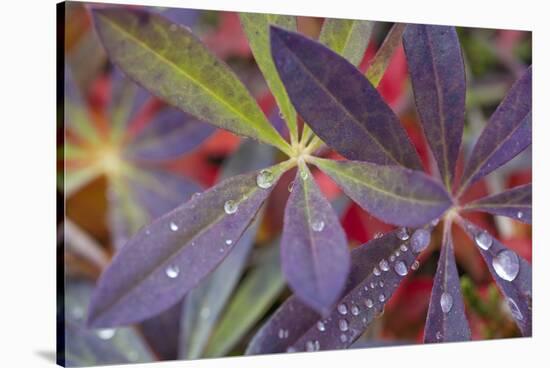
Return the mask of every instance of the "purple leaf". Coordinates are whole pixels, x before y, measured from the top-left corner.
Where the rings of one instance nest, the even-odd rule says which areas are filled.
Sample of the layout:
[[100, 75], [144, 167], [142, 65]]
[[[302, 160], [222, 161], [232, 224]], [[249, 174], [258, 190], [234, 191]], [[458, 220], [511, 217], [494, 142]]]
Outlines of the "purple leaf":
[[136, 117], [146, 103], [152, 96], [149, 92], [135, 83], [124, 75], [116, 66], [111, 73], [111, 95], [108, 108], [111, 121], [111, 129], [119, 134], [125, 133], [129, 123]]
[[532, 80], [532, 70], [530, 66], [522, 77], [514, 84], [491, 118], [478, 140], [466, 165], [464, 171], [460, 193], [464, 191], [467, 187], [509, 161], [531, 144], [532, 138], [531, 104], [532, 96], [531, 90]]
[[403, 165], [412, 168], [421, 169], [420, 160], [398, 118], [367, 79], [351, 64], [345, 59], [325, 46], [301, 35], [271, 26], [271, 50], [278, 72], [297, 111], [314, 131], [323, 141], [349, 159], [368, 161], [381, 164]]
[[172, 306], [221, 262], [231, 250], [244, 232], [282, 173], [286, 169], [286, 165], [277, 165], [269, 169], [229, 178], [201, 194], [194, 196], [184, 204], [154, 221], [140, 230], [116, 255], [111, 264], [102, 275], [92, 300], [88, 322], [90, 326], [103, 327], [134, 323], [155, 315]]
[[306, 165], [302, 165], [297, 172], [293, 188], [285, 208], [284, 225], [281, 242], [281, 261], [284, 274], [292, 290], [307, 304], [321, 313], [325, 313], [331, 307], [342, 291], [349, 271], [350, 262], [346, 236], [338, 218], [328, 201], [320, 191]]
[[364, 209], [385, 222], [397, 225], [416, 227], [421, 226], [440, 216], [452, 203], [446, 190], [436, 181], [424, 173], [397, 166], [386, 166], [357, 161], [339, 161], [316, 158], [311, 158], [310, 161], [317, 166], [337, 183], [343, 191]]
[[495, 281], [505, 298], [511, 315], [518, 326], [523, 336], [532, 336], [532, 274], [531, 265], [525, 260], [499, 242], [496, 238], [492, 237], [488, 232], [478, 227], [466, 220], [461, 219], [459, 223], [464, 230], [468, 235], [476, 244]]
[[190, 115], [176, 109], [170, 108], [165, 108], [154, 116], [153, 120], [147, 126], [131, 143], [128, 148], [130, 157], [139, 160], [165, 160], [174, 159], [192, 150], [201, 144], [215, 129], [215, 128], [198, 120]]
[[464, 123], [466, 80], [460, 44], [454, 27], [430, 25], [419, 25], [409, 24], [406, 29], [403, 39], [411, 80], [417, 107], [424, 133], [436, 160], [445, 186], [450, 190], [452, 186], [456, 163], [461, 143]]
[[[407, 240], [402, 240], [403, 236], [398, 237], [399, 231], [393, 231], [377, 239], [374, 239], [351, 251], [351, 268], [344, 291], [344, 295], [326, 318], [322, 317], [295, 296], [290, 296], [256, 334], [246, 350], [247, 355], [314, 349], [326, 350], [350, 346], [370, 324], [375, 316], [381, 312], [385, 304], [400, 283], [404, 274], [409, 272], [409, 268], [414, 264], [416, 253], [410, 250], [412, 237], [407, 233]], [[285, 338], [279, 338], [283, 330]]]
[[445, 342], [466, 341], [471, 339], [471, 333], [466, 316], [459, 278], [454, 255], [451, 228], [451, 223], [446, 221], [444, 229], [443, 240], [436, 273], [432, 290], [424, 334], [424, 343], [430, 343]]
[[518, 186], [498, 194], [485, 197], [469, 203], [464, 206], [464, 209], [470, 211], [480, 211], [490, 213], [496, 215], [506, 216], [531, 225], [532, 217], [532, 186], [530, 182], [529, 184]]
[[182, 303], [178, 303], [160, 314], [150, 319], [146, 320], [141, 323], [141, 332], [160, 360], [174, 360], [178, 358], [180, 327], [179, 321], [182, 310]]

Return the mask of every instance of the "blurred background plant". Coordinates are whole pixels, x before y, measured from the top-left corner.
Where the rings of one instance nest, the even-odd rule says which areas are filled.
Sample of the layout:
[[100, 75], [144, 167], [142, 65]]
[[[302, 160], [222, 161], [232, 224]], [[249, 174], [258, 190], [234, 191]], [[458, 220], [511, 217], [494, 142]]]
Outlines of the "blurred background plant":
[[[179, 110], [167, 106], [127, 79], [108, 61], [91, 23], [90, 14], [86, 4], [69, 2], [64, 4], [64, 17], [59, 17], [60, 41], [65, 43], [65, 96], [58, 107], [63, 116], [58, 125], [58, 206], [66, 215], [58, 217], [60, 266], [65, 280], [64, 295], [59, 295], [60, 328], [65, 330], [65, 361], [69, 366], [241, 355], [254, 332], [290, 293], [281, 274], [277, 247], [286, 199], [294, 173], [284, 175], [266, 206], [232, 252], [213, 273], [173, 308], [136, 326], [113, 329], [89, 330], [84, 325], [86, 310], [96, 279], [125, 240], [145, 224], [187, 200], [194, 193], [209, 187], [226, 177], [264, 167], [277, 159], [275, 150], [203, 123]], [[531, 63], [531, 33], [520, 31], [458, 28], [466, 66], [468, 83], [466, 121], [460, 165], [465, 154], [469, 153], [486, 122], [511, 85]], [[174, 21], [191, 28], [216, 55], [226, 61], [248, 88], [277, 129], [284, 129], [273, 97], [256, 65], [237, 13], [197, 10], [152, 8]], [[422, 255], [420, 268], [399, 287], [383, 313], [353, 346], [360, 347], [391, 345], [421, 342], [440, 245], [434, 241]], [[455, 250], [473, 340], [521, 336], [507, 307], [474, 245], [462, 232], [455, 240]], [[389, 48], [388, 66], [377, 88], [403, 122], [426, 167], [432, 159], [419, 126], [402, 45], [399, 41], [395, 47]], [[346, 199], [330, 179], [316, 170], [315, 176], [325, 195], [331, 199], [340, 216], [352, 248], [393, 229]], [[466, 195], [473, 199], [531, 182], [531, 154], [528, 150], [474, 186]], [[488, 230], [507, 246], [529, 261], [531, 257], [531, 226], [507, 218], [477, 213], [467, 218]], [[392, 24], [376, 21], [370, 43], [358, 68], [365, 72], [387, 37]], [[320, 34], [323, 18], [298, 17], [298, 30], [314, 39]]]

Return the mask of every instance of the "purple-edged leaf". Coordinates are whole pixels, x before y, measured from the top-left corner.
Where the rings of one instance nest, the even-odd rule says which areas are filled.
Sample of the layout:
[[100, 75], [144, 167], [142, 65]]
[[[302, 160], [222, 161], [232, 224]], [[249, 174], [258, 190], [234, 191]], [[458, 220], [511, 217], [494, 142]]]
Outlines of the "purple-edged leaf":
[[381, 80], [386, 70], [395, 51], [401, 44], [402, 35], [406, 27], [406, 24], [399, 23], [395, 23], [389, 31], [369, 66], [365, 75], [375, 88]]
[[327, 317], [323, 318], [294, 295], [287, 299], [256, 334], [246, 350], [246, 355], [256, 354], [275, 353], [288, 351], [325, 350], [348, 347], [365, 331], [375, 317], [382, 311], [385, 304], [397, 287], [415, 260], [417, 254], [410, 250], [411, 235], [405, 242], [397, 236], [398, 231], [394, 231], [372, 240], [351, 252], [351, 267], [343, 296]]
[[131, 158], [139, 160], [165, 160], [174, 159], [192, 150], [201, 144], [215, 129], [215, 128], [198, 120], [190, 115], [178, 110], [171, 108], [166, 108], [156, 114], [152, 121], [135, 138], [128, 147], [129, 154]]
[[292, 290], [307, 304], [321, 313], [325, 313], [332, 305], [340, 295], [344, 287], [349, 270], [350, 259], [346, 236], [338, 217], [327, 200], [320, 191], [306, 165], [302, 165], [298, 170], [292, 191], [288, 199], [285, 210], [283, 231], [281, 242], [281, 255], [283, 272]]
[[529, 184], [518, 186], [503, 192], [476, 200], [465, 205], [464, 209], [470, 211], [480, 211], [490, 213], [496, 215], [506, 216], [531, 225], [532, 217], [532, 186], [530, 182]]
[[[235, 246], [233, 250], [214, 271], [186, 296], [184, 312], [182, 316], [182, 333], [179, 358], [194, 359], [201, 357], [212, 332], [243, 271], [254, 243], [259, 225], [263, 217], [261, 212], [252, 223]], [[222, 179], [254, 170], [269, 166], [274, 160], [274, 151], [272, 147], [249, 140], [243, 143], [224, 165], [221, 174]]]
[[363, 58], [371, 36], [374, 22], [358, 20], [327, 18], [324, 22], [319, 37], [319, 41], [345, 58], [354, 65], [359, 65]]
[[499, 242], [484, 230], [465, 220], [461, 220], [460, 225], [476, 244], [495, 281], [505, 298], [512, 317], [518, 326], [523, 336], [532, 336], [532, 272], [531, 265], [525, 260]]
[[443, 241], [436, 273], [432, 290], [424, 334], [424, 342], [428, 343], [466, 341], [471, 339], [471, 333], [465, 313], [463, 298], [454, 253], [450, 223], [446, 223], [444, 228]]
[[462, 138], [464, 123], [466, 83], [465, 78], [464, 64], [458, 36], [454, 27], [431, 25], [421, 25], [409, 24], [404, 34], [403, 41], [410, 75], [418, 112], [423, 130], [438, 165], [441, 176], [447, 188], [451, 190], [458, 155]]
[[271, 175], [263, 174], [263, 178], [270, 177], [270, 187], [265, 189], [257, 185], [258, 171], [229, 178], [201, 194], [193, 196], [190, 200], [141, 229], [116, 255], [111, 264], [102, 275], [92, 300], [88, 322], [90, 326], [99, 327], [113, 326], [133, 323], [153, 316], [170, 307], [180, 300], [190, 289], [194, 287], [220, 263], [232, 249], [244, 232], [282, 173], [287, 168], [283, 164], [269, 168]]
[[315, 158], [309, 160], [332, 178], [349, 197], [364, 209], [385, 222], [397, 225], [414, 227], [421, 226], [440, 216], [452, 203], [446, 190], [436, 181], [424, 173], [397, 166], [386, 166], [357, 161], [339, 161]]
[[94, 24], [103, 44], [112, 62], [118, 66], [131, 78], [156, 96], [202, 120], [238, 134], [254, 138], [275, 146], [284, 151], [289, 151], [289, 146], [269, 123], [256, 102], [242, 83], [226, 64], [217, 58], [205, 46], [188, 28], [172, 22], [163, 16], [140, 9], [118, 8], [93, 9]]
[[327, 144], [349, 159], [368, 161], [381, 164], [394, 164], [420, 169], [421, 164], [417, 154], [398, 118], [367, 79], [351, 64], [345, 59], [325, 46], [301, 35], [271, 26], [271, 50], [278, 72], [297, 111], [320, 138]]
[[141, 323], [141, 332], [160, 360], [173, 360], [178, 359], [179, 340], [180, 332], [180, 326], [179, 322], [182, 311], [182, 303], [178, 303], [156, 316]]
[[532, 69], [530, 66], [522, 77], [512, 86], [505, 98], [491, 117], [487, 125], [481, 134], [465, 167], [463, 176], [461, 189], [463, 190], [475, 182], [509, 161], [531, 144], [532, 138], [532, 123], [531, 119], [532, 105]]

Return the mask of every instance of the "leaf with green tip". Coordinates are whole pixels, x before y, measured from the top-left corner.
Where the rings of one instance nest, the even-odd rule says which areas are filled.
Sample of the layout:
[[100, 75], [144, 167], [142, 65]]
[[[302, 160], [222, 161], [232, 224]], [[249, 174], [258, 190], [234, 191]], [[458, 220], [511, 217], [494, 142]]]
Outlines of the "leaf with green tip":
[[439, 260], [432, 290], [426, 323], [424, 333], [424, 343], [430, 343], [466, 341], [471, 340], [471, 333], [465, 313], [464, 303], [454, 253], [451, 230], [451, 223], [445, 223], [443, 238]]
[[515, 82], [504, 99], [492, 115], [487, 125], [478, 139], [471, 155], [465, 166], [460, 193], [469, 186], [509, 161], [531, 144], [532, 140], [532, 69], [530, 66], [519, 80]]
[[153, 316], [167, 309], [179, 301], [188, 291], [194, 287], [220, 263], [233, 248], [288, 165], [280, 164], [269, 168], [273, 175], [273, 185], [266, 189], [260, 188], [256, 183], [258, 172], [241, 175], [227, 179], [152, 222], [140, 230], [115, 256], [111, 264], [102, 275], [92, 300], [88, 322], [90, 326], [99, 327], [116, 326], [137, 322]]
[[366, 20], [354, 20], [344, 19], [326, 18], [323, 24], [319, 38], [319, 41], [348, 60], [353, 65], [358, 66], [362, 60], [368, 45], [371, 36], [374, 23]]
[[282, 114], [289, 128], [291, 136], [296, 139], [298, 135], [297, 118], [296, 113], [288, 97], [284, 87], [275, 68], [269, 46], [269, 26], [272, 24], [292, 31], [296, 31], [296, 18], [292, 16], [272, 14], [248, 13], [240, 13], [240, 19], [243, 29], [247, 36], [251, 50], [258, 66], [262, 72], [267, 83], [276, 100]]
[[258, 263], [246, 276], [230, 301], [222, 318], [212, 334], [204, 354], [205, 357], [220, 357], [228, 353], [266, 312], [284, 288], [285, 280], [281, 271], [279, 248], [273, 244], [266, 252]]
[[325, 46], [304, 36], [271, 26], [271, 49], [275, 64], [289, 96], [297, 111], [322, 141], [349, 159], [367, 161], [382, 164], [400, 165], [418, 169], [422, 167], [418, 156], [398, 118], [377, 91], [355, 66], [339, 55]]
[[436, 160], [443, 181], [448, 190], [452, 189], [455, 170], [463, 133], [465, 106], [466, 82], [461, 48], [455, 27], [431, 25], [411, 25], [407, 26], [403, 39], [411, 80], [421, 124], [425, 135]]
[[205, 121], [238, 134], [254, 138], [275, 146], [288, 153], [289, 146], [270, 124], [248, 91], [228, 66], [218, 59], [186, 28], [170, 21], [162, 16], [139, 9], [117, 8], [93, 9], [93, 15], [95, 26], [112, 62], [117, 65], [131, 78], [163, 100]]
[[284, 224], [281, 242], [281, 252], [283, 272], [290, 286], [297, 296], [313, 308], [321, 313], [326, 312], [337, 299], [344, 287], [349, 270], [350, 262], [346, 236], [337, 216], [330, 204], [320, 191], [306, 165], [302, 165], [297, 172], [293, 188], [286, 205], [284, 219]]
[[[214, 328], [242, 273], [254, 242], [259, 225], [263, 217], [261, 213], [252, 223], [241, 238], [236, 244], [233, 250], [214, 271], [186, 296], [184, 311], [182, 317], [182, 335], [180, 349], [180, 358], [195, 359], [203, 356], [203, 351]], [[251, 140], [244, 142], [223, 167], [221, 175], [222, 179], [265, 167], [271, 164], [274, 158], [274, 150], [270, 147]]]
[[395, 23], [391, 28], [367, 69], [366, 74], [367, 79], [376, 87], [380, 82], [386, 70], [395, 51], [401, 44], [401, 39], [406, 26], [406, 24], [399, 23]]
[[338, 161], [322, 159], [313, 157], [309, 160], [333, 179], [347, 195], [364, 209], [385, 222], [401, 226], [419, 227], [438, 217], [451, 206], [452, 202], [446, 190], [436, 181], [424, 173], [397, 166], [386, 166], [358, 161]]
[[469, 203], [464, 206], [464, 210], [471, 211], [480, 211], [502, 216], [506, 216], [531, 225], [532, 217], [532, 186], [530, 182], [529, 184], [518, 186], [503, 192], [493, 195], [485, 197]]

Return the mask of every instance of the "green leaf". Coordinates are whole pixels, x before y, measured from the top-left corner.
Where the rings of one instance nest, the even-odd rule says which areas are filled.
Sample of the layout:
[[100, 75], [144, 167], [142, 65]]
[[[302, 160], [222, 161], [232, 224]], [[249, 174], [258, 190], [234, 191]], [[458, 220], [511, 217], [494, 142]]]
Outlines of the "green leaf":
[[212, 335], [204, 354], [205, 357], [219, 357], [227, 354], [240, 340], [262, 317], [280, 294], [284, 286], [284, 278], [281, 272], [278, 247], [271, 245], [264, 257], [249, 273], [231, 300], [226, 311]]
[[140, 9], [114, 8], [116, 9], [97, 9], [93, 11], [95, 25], [112, 62], [119, 66], [129, 77], [163, 100], [203, 120], [240, 135], [251, 137], [275, 146], [285, 152], [290, 153], [290, 147], [268, 121], [247, 89], [226, 64], [214, 56], [196, 36], [187, 28], [174, 23], [163, 17]]
[[293, 140], [297, 139], [298, 133], [296, 113], [288, 97], [285, 89], [276, 70], [271, 55], [269, 39], [269, 26], [273, 24], [288, 30], [296, 31], [296, 18], [292, 16], [270, 14], [248, 13], [241, 13], [240, 18], [243, 29], [247, 36], [251, 50], [258, 65], [263, 74], [268, 85], [275, 98], [280, 109], [289, 128], [290, 134]]
[[396, 49], [401, 45], [403, 33], [407, 24], [395, 23], [390, 30], [376, 54], [366, 72], [366, 76], [373, 86], [377, 86], [381, 80], [388, 65]]
[[360, 63], [363, 57], [371, 36], [374, 23], [369, 21], [361, 20], [334, 19], [330, 18], [325, 20], [318, 40], [339, 54], [356, 66]]

